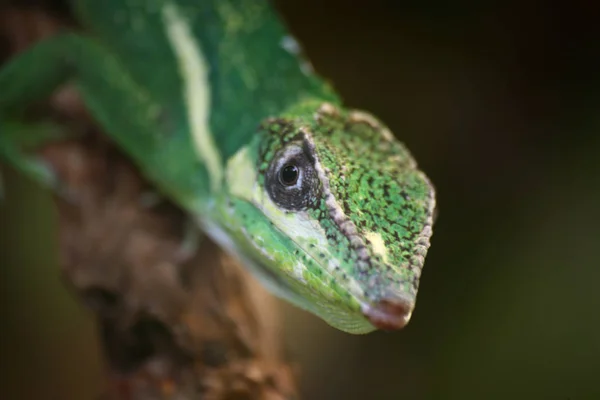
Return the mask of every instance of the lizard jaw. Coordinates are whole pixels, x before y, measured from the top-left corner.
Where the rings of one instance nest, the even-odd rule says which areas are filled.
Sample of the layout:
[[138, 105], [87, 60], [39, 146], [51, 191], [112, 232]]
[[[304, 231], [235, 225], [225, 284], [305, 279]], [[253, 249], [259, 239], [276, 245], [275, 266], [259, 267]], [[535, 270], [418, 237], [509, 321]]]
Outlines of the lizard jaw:
[[412, 312], [414, 308], [414, 302], [404, 298], [400, 298], [385, 298], [373, 305], [366, 305], [362, 307], [362, 313], [374, 327], [386, 331], [399, 330], [405, 327], [411, 319]]

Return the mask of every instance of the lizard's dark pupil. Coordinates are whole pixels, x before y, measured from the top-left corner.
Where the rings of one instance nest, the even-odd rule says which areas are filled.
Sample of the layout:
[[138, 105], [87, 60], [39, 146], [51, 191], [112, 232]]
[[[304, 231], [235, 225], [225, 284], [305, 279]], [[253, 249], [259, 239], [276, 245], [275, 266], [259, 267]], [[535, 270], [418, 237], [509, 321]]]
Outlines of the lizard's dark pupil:
[[293, 185], [297, 182], [299, 175], [299, 168], [294, 165], [287, 165], [281, 170], [280, 177], [281, 182], [285, 185], [289, 186]]

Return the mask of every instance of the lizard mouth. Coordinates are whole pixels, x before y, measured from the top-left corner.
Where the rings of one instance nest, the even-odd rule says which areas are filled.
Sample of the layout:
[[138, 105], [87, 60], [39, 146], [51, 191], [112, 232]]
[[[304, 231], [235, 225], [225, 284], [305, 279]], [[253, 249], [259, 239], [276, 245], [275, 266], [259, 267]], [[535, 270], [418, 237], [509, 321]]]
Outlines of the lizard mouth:
[[388, 299], [383, 299], [372, 305], [366, 305], [362, 307], [362, 313], [369, 321], [376, 328], [387, 331], [399, 330], [405, 327], [410, 320], [414, 307], [414, 303], [409, 300], [402, 298], [392, 298]]
[[[361, 309], [362, 315], [376, 328], [385, 331], [395, 331], [403, 329], [410, 321], [415, 304], [414, 300], [399, 296], [390, 296], [373, 303], [363, 303]], [[294, 240], [292, 240], [295, 246], [299, 249], [304, 251], [315, 263], [319, 263], [318, 259]], [[280, 283], [284, 285], [292, 292], [296, 293], [295, 289], [282, 282]]]

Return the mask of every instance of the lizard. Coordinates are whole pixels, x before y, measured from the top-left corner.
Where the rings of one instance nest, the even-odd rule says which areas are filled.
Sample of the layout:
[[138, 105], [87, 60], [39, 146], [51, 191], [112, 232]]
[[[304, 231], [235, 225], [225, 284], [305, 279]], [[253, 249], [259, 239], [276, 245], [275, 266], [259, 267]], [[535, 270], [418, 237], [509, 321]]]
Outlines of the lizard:
[[346, 107], [330, 82], [314, 71], [275, 6], [264, 0], [74, 0], [70, 1], [80, 28], [54, 35], [17, 54], [0, 69], [0, 157], [46, 185], [53, 186], [53, 173], [23, 151], [24, 144], [36, 140], [10, 123], [15, 114], [34, 101], [45, 98], [67, 81], [73, 82], [95, 122], [130, 157], [145, 177], [190, 216], [195, 226], [249, 269], [271, 293], [317, 316], [331, 326], [348, 334], [364, 334], [378, 330], [400, 330], [408, 324], [415, 306], [421, 273], [430, 244], [436, 203], [435, 188], [408, 149], [382, 121], [369, 112]]

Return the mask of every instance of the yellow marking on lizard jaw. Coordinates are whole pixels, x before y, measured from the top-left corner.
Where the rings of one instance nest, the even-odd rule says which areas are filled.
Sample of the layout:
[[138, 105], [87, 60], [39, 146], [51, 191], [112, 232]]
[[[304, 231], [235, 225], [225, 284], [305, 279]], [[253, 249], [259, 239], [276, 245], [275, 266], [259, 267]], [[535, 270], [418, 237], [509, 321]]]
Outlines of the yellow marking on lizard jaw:
[[226, 180], [228, 187], [228, 191], [235, 196], [249, 201], [251, 200], [253, 191], [256, 184], [256, 168], [250, 156], [248, 147], [243, 147], [228, 160], [226, 172]]
[[208, 64], [201, 51], [199, 44], [195, 38], [188, 23], [176, 5], [168, 2], [162, 9], [162, 13], [167, 35], [179, 64], [181, 77], [184, 82], [184, 91], [190, 127], [197, 153], [204, 163], [210, 176], [211, 189], [214, 193], [220, 189], [223, 176], [222, 159], [209, 128], [210, 98], [210, 88], [208, 76]]
[[387, 248], [380, 233], [374, 232], [368, 232], [363, 236], [371, 243], [374, 254], [381, 256], [384, 263], [388, 263], [388, 257]]

